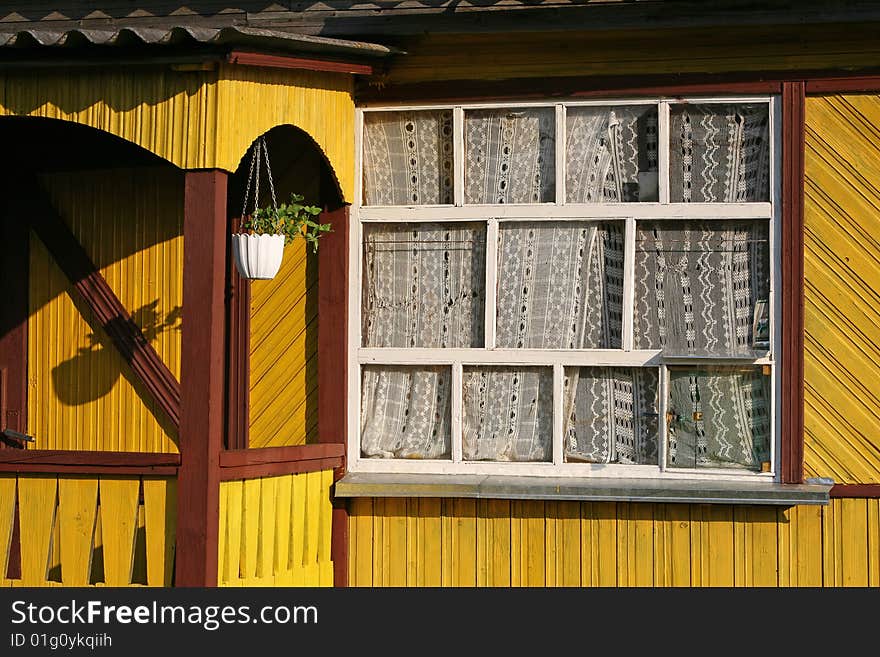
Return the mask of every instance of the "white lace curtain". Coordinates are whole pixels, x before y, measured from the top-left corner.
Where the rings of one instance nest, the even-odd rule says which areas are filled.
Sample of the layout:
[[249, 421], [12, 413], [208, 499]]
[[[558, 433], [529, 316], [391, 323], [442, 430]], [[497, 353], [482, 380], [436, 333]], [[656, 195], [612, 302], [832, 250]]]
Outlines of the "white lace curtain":
[[721, 368], [708, 368], [704, 370], [670, 370], [670, 386], [668, 410], [672, 419], [668, 427], [668, 466], [683, 468], [733, 468], [757, 470], [770, 458], [770, 377], [763, 374], [760, 368], [751, 368], [747, 371], [734, 371]]

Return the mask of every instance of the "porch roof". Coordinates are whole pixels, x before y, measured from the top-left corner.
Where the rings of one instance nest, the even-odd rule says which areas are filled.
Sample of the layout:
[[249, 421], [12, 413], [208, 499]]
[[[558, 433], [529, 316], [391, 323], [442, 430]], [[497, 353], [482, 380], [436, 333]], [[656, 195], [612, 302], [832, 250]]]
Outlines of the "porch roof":
[[63, 55], [105, 52], [117, 53], [121, 50], [148, 49], [157, 52], [206, 51], [215, 53], [242, 49], [282, 55], [299, 55], [376, 61], [402, 51], [380, 44], [300, 34], [278, 29], [269, 29], [237, 26], [215, 27], [198, 27], [191, 25], [177, 25], [170, 27], [122, 27], [110, 29], [85, 29], [81, 28], [61, 29], [37, 28], [13, 30], [0, 30], [0, 47], [5, 61], [39, 53], [45, 55], [50, 53]]

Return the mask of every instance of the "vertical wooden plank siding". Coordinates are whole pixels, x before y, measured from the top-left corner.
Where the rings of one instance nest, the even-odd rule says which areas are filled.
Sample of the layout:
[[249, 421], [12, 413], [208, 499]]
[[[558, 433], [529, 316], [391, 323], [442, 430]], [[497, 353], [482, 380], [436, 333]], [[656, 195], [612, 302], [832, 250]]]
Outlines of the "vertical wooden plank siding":
[[[350, 507], [350, 586], [589, 586], [748, 586], [880, 586], [880, 561], [876, 549], [880, 542], [880, 505], [877, 500], [835, 499], [827, 506], [800, 506], [787, 509], [759, 506], [551, 502], [353, 498]], [[411, 569], [402, 562], [415, 559], [416, 567]]]
[[184, 202], [183, 330], [181, 346], [181, 406], [180, 439], [182, 462], [179, 473], [178, 521], [175, 582], [177, 586], [216, 586], [218, 568], [219, 482], [219, 453], [223, 446], [224, 416], [224, 376], [225, 330], [224, 291], [226, 267], [227, 217], [226, 211], [227, 173], [217, 170], [186, 172]]
[[880, 94], [851, 94], [808, 97], [806, 105], [805, 211], [804, 224], [805, 262], [805, 475], [831, 477], [838, 483], [880, 483], [880, 389], [874, 384], [880, 377]]
[[0, 116], [28, 116], [65, 120], [106, 131], [140, 146], [183, 169], [221, 169], [234, 172], [246, 150], [256, 137], [277, 125], [292, 124], [308, 132], [331, 161], [345, 199], [352, 199], [354, 168], [354, 105], [351, 95], [353, 77], [349, 74], [241, 67], [226, 64], [217, 71], [180, 71], [119, 69], [114, 71], [80, 71], [76, 76], [44, 70], [38, 77], [26, 72], [4, 72], [0, 77]]
[[[94, 331], [83, 315], [75, 292], [40, 240], [32, 236], [30, 252], [29, 319], [28, 328], [29, 431], [35, 438], [37, 448], [150, 452], [177, 452], [176, 432], [135, 381], [128, 366], [101, 329]], [[171, 372], [180, 377], [180, 315], [182, 303], [182, 217], [183, 175], [171, 167], [143, 167], [135, 168], [49, 174], [41, 178], [55, 208]]]
[[[171, 586], [176, 519], [169, 511], [174, 509], [175, 480], [150, 476], [142, 482], [137, 477], [30, 475], [3, 475], [0, 482], [0, 586], [142, 586]], [[15, 550], [21, 554], [21, 576], [7, 579], [7, 568], [11, 555]], [[13, 538], [12, 527], [17, 515], [21, 529], [18, 539]], [[143, 502], [139, 502], [139, 490], [143, 483]]]
[[330, 558], [330, 543], [329, 528], [333, 518], [330, 496], [332, 470], [319, 472], [258, 478], [250, 480], [220, 482], [220, 498], [224, 500], [218, 526], [220, 552], [218, 562], [218, 586], [333, 586], [333, 564]]

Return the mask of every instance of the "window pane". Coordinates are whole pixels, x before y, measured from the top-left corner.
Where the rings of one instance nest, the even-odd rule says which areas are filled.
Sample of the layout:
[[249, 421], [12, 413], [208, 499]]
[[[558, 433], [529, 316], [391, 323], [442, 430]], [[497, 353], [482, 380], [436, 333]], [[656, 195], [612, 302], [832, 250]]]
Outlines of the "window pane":
[[669, 368], [670, 383], [667, 416], [668, 455], [667, 466], [679, 468], [733, 468], [760, 471], [770, 457], [770, 376], [759, 367], [740, 368], [705, 367], [701, 368]]
[[639, 222], [636, 237], [634, 306], [634, 343], [637, 349], [661, 349], [668, 355], [698, 355], [752, 357], [766, 356], [769, 348], [768, 298], [769, 294], [769, 258], [768, 225], [766, 221], [714, 221], [692, 222], [665, 221], [661, 222]]
[[581, 349], [586, 348], [619, 348], [621, 344], [623, 265], [623, 225], [619, 222], [578, 222], [503, 223], [499, 230], [499, 247], [496, 346], [511, 348]]
[[569, 107], [566, 113], [567, 136], [566, 141], [566, 194], [568, 203], [596, 203], [658, 201], [658, 158], [657, 107], [653, 106]]
[[749, 104], [711, 104], [673, 105], [670, 110], [670, 201], [675, 202], [757, 202], [770, 200], [769, 189], [770, 158], [769, 153], [769, 107], [767, 103]]
[[362, 340], [365, 347], [484, 347], [485, 261], [485, 225], [473, 223], [437, 224], [402, 224], [365, 224], [363, 228], [364, 251], [362, 301]]
[[555, 108], [549, 108], [515, 110], [482, 110], [465, 112], [465, 194], [467, 203], [478, 204], [523, 203], [546, 203], [555, 201]]
[[642, 464], [658, 465], [658, 373], [657, 369], [582, 367], [565, 369], [564, 413], [566, 418], [564, 433], [564, 453], [566, 462]]
[[553, 381], [552, 368], [546, 367], [513, 368], [507, 367], [465, 367], [463, 373], [463, 459], [473, 461], [548, 461], [552, 459], [552, 387]]
[[436, 111], [404, 112], [364, 112], [363, 188], [365, 205], [453, 204], [453, 117], [451, 109]]
[[368, 365], [362, 369], [361, 436], [361, 455], [370, 458], [399, 458], [422, 459], [451, 458], [450, 408], [450, 394], [451, 374], [449, 367], [377, 366]]

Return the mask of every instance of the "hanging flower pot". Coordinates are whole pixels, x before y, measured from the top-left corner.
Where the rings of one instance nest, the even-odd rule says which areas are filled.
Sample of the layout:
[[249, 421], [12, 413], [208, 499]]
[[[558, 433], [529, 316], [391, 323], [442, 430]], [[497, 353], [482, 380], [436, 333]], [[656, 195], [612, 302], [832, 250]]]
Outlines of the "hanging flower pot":
[[[232, 255], [238, 271], [242, 277], [250, 279], [272, 279], [278, 272], [282, 263], [284, 247], [298, 238], [306, 239], [316, 252], [320, 235], [331, 230], [330, 224], [319, 224], [315, 220], [321, 211], [320, 207], [303, 205], [304, 197], [292, 192], [289, 203], [277, 204], [265, 140], [261, 135], [254, 146], [242, 212], [241, 232], [232, 234]], [[264, 158], [271, 195], [272, 207], [258, 208], [260, 168], [260, 160]], [[246, 210], [252, 182], [255, 186], [253, 211], [247, 216]]]
[[284, 235], [236, 233], [232, 235], [232, 252], [235, 264], [241, 276], [250, 279], [272, 279], [278, 272], [282, 263], [285, 240]]

